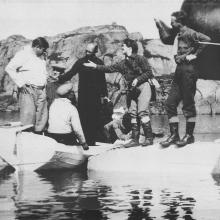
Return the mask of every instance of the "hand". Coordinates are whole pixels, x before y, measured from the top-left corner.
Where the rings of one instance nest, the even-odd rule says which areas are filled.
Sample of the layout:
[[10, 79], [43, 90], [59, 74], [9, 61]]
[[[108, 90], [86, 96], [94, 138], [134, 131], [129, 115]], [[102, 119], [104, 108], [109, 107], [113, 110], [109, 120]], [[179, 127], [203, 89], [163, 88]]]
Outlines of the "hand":
[[155, 23], [159, 23], [159, 19], [155, 18], [154, 19]]
[[84, 143], [82, 144], [83, 150], [89, 150], [89, 147], [87, 143]]
[[138, 80], [136, 79], [134, 79], [131, 86], [134, 87], [136, 87], [138, 82]]
[[154, 85], [156, 89], [159, 89], [160, 87], [160, 85], [158, 81], [154, 78], [152, 79], [151, 80], [152, 84]]
[[12, 97], [14, 100], [18, 100], [18, 87], [15, 85], [13, 86]]
[[96, 67], [98, 66], [96, 64], [91, 61], [87, 61], [89, 62], [87, 63], [82, 64], [87, 67], [97, 68]]
[[186, 56], [184, 55], [175, 55], [174, 58], [176, 63], [179, 64], [184, 63], [182, 62], [186, 61]]
[[197, 58], [197, 56], [193, 54], [188, 55], [186, 56], [186, 60], [189, 61], [193, 60]]

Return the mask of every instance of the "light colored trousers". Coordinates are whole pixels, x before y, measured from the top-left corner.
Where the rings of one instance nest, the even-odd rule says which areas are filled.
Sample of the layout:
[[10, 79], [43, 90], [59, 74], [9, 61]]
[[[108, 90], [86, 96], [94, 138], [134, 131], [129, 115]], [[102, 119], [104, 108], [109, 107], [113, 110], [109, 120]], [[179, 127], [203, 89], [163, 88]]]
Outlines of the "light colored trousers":
[[48, 117], [47, 103], [46, 96], [46, 89], [39, 89], [25, 86], [21, 88], [21, 91], [19, 95], [20, 115], [20, 120], [23, 125], [32, 124], [34, 125], [34, 129], [37, 133], [43, 131], [47, 123]]
[[147, 82], [146, 82], [137, 87], [140, 93], [137, 99], [136, 100], [132, 99], [131, 102], [129, 109], [129, 113], [130, 113], [132, 118], [136, 118], [139, 117], [140, 119], [144, 117], [149, 116], [149, 105], [151, 98], [151, 88], [149, 83]]

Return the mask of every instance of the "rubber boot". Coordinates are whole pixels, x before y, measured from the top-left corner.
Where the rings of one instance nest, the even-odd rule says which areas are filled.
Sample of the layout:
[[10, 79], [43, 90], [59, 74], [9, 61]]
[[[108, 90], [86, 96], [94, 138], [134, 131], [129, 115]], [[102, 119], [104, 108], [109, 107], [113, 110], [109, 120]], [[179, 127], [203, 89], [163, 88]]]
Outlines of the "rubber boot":
[[152, 132], [152, 129], [150, 121], [146, 122], [148, 123], [142, 123], [142, 125], [145, 137], [145, 141], [141, 144], [143, 147], [148, 146], [153, 144], [153, 140], [154, 136]]
[[134, 147], [139, 145], [139, 127], [137, 123], [132, 123], [132, 127], [131, 129], [132, 131], [131, 140], [127, 143], [123, 145], [126, 149], [127, 148]]
[[171, 123], [169, 124], [170, 128], [170, 136], [164, 141], [160, 142], [160, 145], [164, 148], [168, 147], [172, 144], [176, 144], [176, 142], [180, 140], [178, 129], [179, 123], [177, 122], [173, 122], [175, 123]]
[[186, 125], [186, 133], [184, 137], [179, 141], [175, 144], [177, 144], [177, 147], [182, 147], [188, 144], [194, 143], [195, 141], [195, 139], [193, 135], [194, 130], [195, 126], [195, 122], [187, 122]]

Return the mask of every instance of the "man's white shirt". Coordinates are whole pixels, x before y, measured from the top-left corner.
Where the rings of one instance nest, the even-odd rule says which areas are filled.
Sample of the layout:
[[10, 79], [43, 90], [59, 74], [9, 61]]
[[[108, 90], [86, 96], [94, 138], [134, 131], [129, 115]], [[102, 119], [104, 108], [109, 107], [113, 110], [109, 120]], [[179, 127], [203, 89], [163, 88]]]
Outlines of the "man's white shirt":
[[50, 107], [49, 112], [49, 117], [48, 124], [49, 122], [48, 132], [51, 133], [57, 133], [61, 134], [70, 133], [73, 131], [80, 133], [83, 133], [80, 121], [78, 112], [75, 106], [72, 105], [69, 99], [65, 98], [58, 98], [53, 101], [53, 102]]
[[11, 60], [6, 67], [6, 71], [17, 85], [19, 87], [21, 87], [26, 84], [32, 84], [36, 86], [42, 86], [46, 85], [48, 74], [46, 68], [46, 61], [42, 59], [39, 57], [37, 57], [32, 48], [30, 45], [24, 47], [21, 51], [17, 52], [13, 58]]

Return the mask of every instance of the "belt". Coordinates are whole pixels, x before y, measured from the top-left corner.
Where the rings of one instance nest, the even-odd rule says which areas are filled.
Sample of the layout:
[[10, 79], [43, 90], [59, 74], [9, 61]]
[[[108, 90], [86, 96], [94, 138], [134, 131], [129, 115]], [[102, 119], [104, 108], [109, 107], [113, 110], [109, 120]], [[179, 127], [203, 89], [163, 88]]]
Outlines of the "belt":
[[45, 84], [44, 86], [38, 86], [31, 84], [25, 84], [26, 87], [30, 87], [36, 89], [43, 90], [45, 88]]

